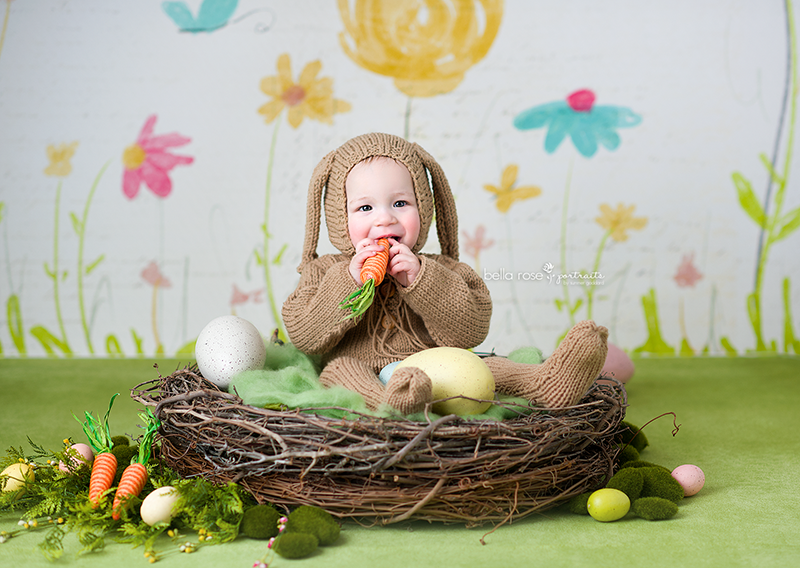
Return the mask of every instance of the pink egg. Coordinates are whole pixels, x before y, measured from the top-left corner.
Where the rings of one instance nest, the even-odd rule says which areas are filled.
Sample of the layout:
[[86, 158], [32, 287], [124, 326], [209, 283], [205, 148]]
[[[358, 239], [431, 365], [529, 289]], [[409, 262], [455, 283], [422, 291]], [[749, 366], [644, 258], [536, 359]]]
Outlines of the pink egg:
[[[634, 374], [635, 370], [634, 363], [625, 351], [615, 345], [608, 343], [608, 351], [605, 363], [601, 371], [601, 375], [614, 378], [624, 384], [628, 382]], [[602, 378], [598, 382], [603, 383]]]
[[[86, 444], [81, 443], [77, 443], [72, 445], [67, 452], [73, 464], [73, 470], [83, 464], [90, 465], [93, 461], [94, 455], [91, 447]], [[71, 473], [66, 463], [59, 461], [59, 469], [65, 473]]]
[[705, 477], [703, 471], [697, 466], [690, 464], [686, 464], [678, 467], [673, 470], [671, 475], [683, 487], [685, 496], [688, 497], [697, 494], [703, 488], [705, 481]]

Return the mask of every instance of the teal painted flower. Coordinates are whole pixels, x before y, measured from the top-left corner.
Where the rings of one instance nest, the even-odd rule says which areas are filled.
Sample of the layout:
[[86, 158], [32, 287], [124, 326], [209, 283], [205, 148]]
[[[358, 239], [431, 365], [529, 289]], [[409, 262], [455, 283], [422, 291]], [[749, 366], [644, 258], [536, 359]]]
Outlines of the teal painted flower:
[[587, 158], [592, 157], [600, 145], [613, 152], [620, 144], [621, 140], [616, 130], [636, 126], [642, 121], [641, 116], [626, 107], [594, 105], [595, 95], [592, 91], [584, 89], [573, 93], [564, 101], [557, 101], [533, 107], [522, 112], [515, 117], [514, 126], [521, 131], [546, 127], [545, 150], [549, 153], [553, 153], [568, 134], [578, 151]]

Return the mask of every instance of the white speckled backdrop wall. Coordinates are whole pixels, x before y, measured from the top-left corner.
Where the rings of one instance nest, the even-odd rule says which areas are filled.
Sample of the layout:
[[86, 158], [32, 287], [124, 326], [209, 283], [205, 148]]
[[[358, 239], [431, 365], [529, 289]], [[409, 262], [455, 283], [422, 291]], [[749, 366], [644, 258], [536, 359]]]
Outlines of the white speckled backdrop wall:
[[[0, 0], [0, 346], [3, 356], [121, 356], [190, 354], [196, 334], [215, 316], [234, 313], [251, 321], [267, 336], [280, 325], [280, 305], [297, 284], [308, 181], [315, 163], [329, 150], [363, 131], [384, 131], [408, 137], [436, 156], [449, 176], [460, 212], [461, 256], [487, 280], [495, 305], [491, 334], [479, 349], [501, 352], [532, 344], [548, 353], [573, 322], [590, 317], [610, 327], [612, 342], [633, 354], [686, 355], [799, 351], [800, 264], [797, 252], [800, 218], [794, 139], [797, 108], [796, 11], [789, 0], [634, 1], [412, 0], [202, 0], [133, 2], [122, 0]], [[433, 236], [426, 250], [439, 250]]]

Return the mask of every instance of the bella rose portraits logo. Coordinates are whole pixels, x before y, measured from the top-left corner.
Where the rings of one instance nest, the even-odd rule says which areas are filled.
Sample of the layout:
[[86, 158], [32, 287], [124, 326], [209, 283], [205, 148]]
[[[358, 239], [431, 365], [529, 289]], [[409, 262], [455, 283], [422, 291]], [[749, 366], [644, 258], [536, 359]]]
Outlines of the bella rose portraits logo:
[[554, 265], [548, 262], [543, 265], [541, 272], [509, 272], [502, 268], [498, 271], [490, 272], [485, 269], [483, 271], [483, 279], [486, 281], [509, 281], [513, 280], [524, 281], [547, 281], [548, 283], [589, 286], [604, 285], [604, 275], [597, 271], [589, 273], [585, 273], [577, 271], [566, 273], [553, 273]]

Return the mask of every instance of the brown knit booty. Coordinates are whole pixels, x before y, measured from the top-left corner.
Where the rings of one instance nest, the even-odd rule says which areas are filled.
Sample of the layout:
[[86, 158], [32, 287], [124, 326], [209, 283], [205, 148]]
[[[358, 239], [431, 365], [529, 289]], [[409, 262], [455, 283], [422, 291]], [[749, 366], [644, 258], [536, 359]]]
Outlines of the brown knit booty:
[[401, 367], [394, 371], [386, 387], [386, 403], [404, 415], [423, 411], [426, 404], [432, 401], [432, 382], [426, 373], [417, 367]]
[[369, 409], [376, 410], [384, 401], [386, 394], [383, 385], [370, 367], [360, 360], [348, 357], [341, 357], [332, 360], [323, 368], [319, 378], [321, 385], [328, 387], [338, 386], [346, 388], [359, 394], [364, 398], [366, 405]]
[[567, 334], [553, 354], [541, 364], [535, 365], [514, 362], [502, 357], [491, 357], [484, 359], [492, 371], [498, 392], [509, 395], [523, 397], [546, 408], [557, 408], [576, 404], [588, 390], [601, 371], [606, 359], [608, 330], [592, 321], [582, 321], [574, 326]]

